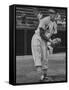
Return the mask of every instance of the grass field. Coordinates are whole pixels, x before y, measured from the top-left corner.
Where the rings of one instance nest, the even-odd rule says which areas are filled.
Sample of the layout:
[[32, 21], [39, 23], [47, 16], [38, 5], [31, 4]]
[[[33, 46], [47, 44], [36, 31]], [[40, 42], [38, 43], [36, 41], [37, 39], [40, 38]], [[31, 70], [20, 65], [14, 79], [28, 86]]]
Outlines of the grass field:
[[[35, 69], [34, 64], [33, 58], [30, 54], [29, 56], [16, 56], [16, 83], [33, 83], [40, 82], [39, 79], [40, 81], [39, 76], [36, 71], [36, 67]], [[48, 68], [49, 66], [48, 71], [48, 77], [51, 77], [52, 78], [52, 82], [57, 81], [65, 81], [66, 79], [66, 58], [65, 60], [66, 56], [65, 53], [59, 53], [57, 54], [53, 54], [48, 57], [49, 61], [48, 62]], [[50, 80], [49, 82], [51, 82]]]

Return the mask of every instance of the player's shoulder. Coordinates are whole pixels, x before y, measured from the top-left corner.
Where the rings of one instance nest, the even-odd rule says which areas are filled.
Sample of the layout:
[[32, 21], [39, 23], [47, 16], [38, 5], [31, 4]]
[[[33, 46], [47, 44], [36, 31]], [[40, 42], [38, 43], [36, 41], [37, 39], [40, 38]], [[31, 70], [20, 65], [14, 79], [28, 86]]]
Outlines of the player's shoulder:
[[50, 16], [47, 16], [43, 18], [43, 20], [50, 21]]
[[50, 17], [48, 16], [46, 17], [43, 18], [43, 20], [42, 18], [40, 22], [47, 24], [50, 22]]

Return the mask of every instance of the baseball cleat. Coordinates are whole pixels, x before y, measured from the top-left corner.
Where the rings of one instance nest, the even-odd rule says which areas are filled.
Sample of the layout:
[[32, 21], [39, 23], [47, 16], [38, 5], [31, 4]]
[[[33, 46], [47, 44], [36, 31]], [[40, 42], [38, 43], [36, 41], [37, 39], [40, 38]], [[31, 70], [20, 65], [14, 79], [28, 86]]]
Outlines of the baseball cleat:
[[48, 81], [49, 81], [47, 75], [45, 78], [44, 75], [42, 75], [40, 79], [41, 82]]
[[43, 81], [44, 79], [44, 75], [42, 75], [40, 79], [40, 81]]

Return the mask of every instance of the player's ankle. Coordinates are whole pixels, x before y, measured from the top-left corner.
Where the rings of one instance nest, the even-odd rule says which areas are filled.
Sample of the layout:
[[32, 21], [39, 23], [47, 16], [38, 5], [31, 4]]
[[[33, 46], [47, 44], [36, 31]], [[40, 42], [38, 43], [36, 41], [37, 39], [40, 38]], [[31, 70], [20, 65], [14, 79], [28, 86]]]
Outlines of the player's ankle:
[[44, 75], [41, 75], [40, 80], [44, 80]]

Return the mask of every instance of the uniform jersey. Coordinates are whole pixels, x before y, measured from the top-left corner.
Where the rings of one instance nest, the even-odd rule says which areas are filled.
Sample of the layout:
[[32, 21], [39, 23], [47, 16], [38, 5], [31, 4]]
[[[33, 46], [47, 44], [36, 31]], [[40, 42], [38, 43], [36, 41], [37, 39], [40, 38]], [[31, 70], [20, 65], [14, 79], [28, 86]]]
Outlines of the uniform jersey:
[[[51, 34], [52, 36], [52, 34], [56, 34], [57, 32], [57, 25], [55, 21], [53, 23], [50, 19], [50, 16], [46, 17], [42, 19], [41, 18], [37, 29], [38, 30], [34, 31], [40, 33], [40, 29], [38, 28], [42, 28], [47, 31], [46, 32], [45, 34], [47, 35], [47, 36]], [[47, 28], [48, 26], [48, 30]]]
[[45, 29], [45, 26], [49, 24], [50, 20], [50, 19], [49, 15], [48, 17], [46, 17], [42, 19], [40, 19], [38, 27], [36, 31], [37, 32], [41, 33], [40, 32], [39, 28], [41, 28]]

